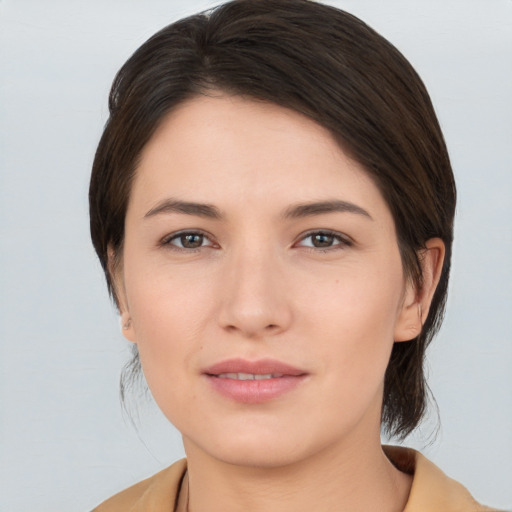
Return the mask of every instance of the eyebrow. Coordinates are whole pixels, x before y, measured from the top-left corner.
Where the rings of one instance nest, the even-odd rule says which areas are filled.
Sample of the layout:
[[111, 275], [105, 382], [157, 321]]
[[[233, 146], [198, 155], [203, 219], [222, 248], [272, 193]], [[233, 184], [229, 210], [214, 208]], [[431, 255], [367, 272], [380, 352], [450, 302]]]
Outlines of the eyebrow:
[[366, 210], [355, 204], [347, 201], [339, 200], [331, 200], [325, 201], [299, 204], [288, 207], [284, 212], [283, 218], [300, 218], [338, 212], [344, 213], [346, 212], [361, 215], [373, 220], [370, 214]]
[[[339, 200], [324, 201], [298, 204], [290, 206], [284, 210], [282, 217], [286, 219], [293, 219], [338, 212], [345, 213], [351, 213], [361, 215], [373, 220], [371, 216], [366, 210], [355, 204], [347, 201]], [[190, 215], [218, 220], [224, 218], [221, 212], [216, 206], [209, 204], [183, 201], [172, 199], [165, 199], [147, 212], [144, 217], [148, 218], [156, 215], [176, 213]]]
[[161, 214], [178, 213], [214, 219], [220, 219], [222, 216], [219, 209], [213, 205], [200, 203], [182, 201], [171, 199], [165, 199], [147, 212], [144, 217], [146, 218]]

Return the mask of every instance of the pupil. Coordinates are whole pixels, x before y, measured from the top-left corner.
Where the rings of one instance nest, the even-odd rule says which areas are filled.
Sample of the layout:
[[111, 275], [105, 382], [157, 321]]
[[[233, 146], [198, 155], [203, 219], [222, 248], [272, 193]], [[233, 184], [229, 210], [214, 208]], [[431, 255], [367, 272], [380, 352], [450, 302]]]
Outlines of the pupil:
[[333, 239], [333, 235], [323, 234], [318, 234], [313, 237], [313, 245], [316, 247], [328, 247], [332, 245]]
[[201, 246], [203, 241], [203, 236], [201, 235], [193, 234], [189, 234], [187, 235], [183, 235], [181, 236], [181, 240], [183, 247], [188, 248], [196, 248]]

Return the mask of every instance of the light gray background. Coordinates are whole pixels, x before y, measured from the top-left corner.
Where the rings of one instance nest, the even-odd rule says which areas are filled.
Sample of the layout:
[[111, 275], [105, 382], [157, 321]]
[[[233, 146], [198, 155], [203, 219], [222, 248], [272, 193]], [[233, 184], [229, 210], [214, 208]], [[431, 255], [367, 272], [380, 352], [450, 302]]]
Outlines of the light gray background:
[[[1, 288], [0, 333], [0, 512], [85, 511], [116, 491], [160, 469], [182, 455], [179, 436], [153, 406], [140, 406], [141, 423], [138, 432], [122, 417], [118, 399], [118, 375], [128, 353], [89, 241], [86, 197], [91, 160], [107, 115], [106, 100], [111, 80], [122, 63], [151, 33], [178, 18], [214, 4], [205, 0], [94, 0], [80, 1], [0, 0], [0, 284]], [[431, 384], [440, 408], [443, 427], [435, 443], [423, 450], [448, 473], [468, 486], [479, 501], [512, 509], [512, 271], [511, 195], [512, 92], [512, 2], [508, 0], [341, 0], [331, 3], [358, 15], [387, 37], [412, 61], [429, 88], [447, 139], [459, 187], [453, 278], [446, 322], [429, 355]], [[420, 448], [428, 442], [429, 422], [422, 432], [407, 443]]]

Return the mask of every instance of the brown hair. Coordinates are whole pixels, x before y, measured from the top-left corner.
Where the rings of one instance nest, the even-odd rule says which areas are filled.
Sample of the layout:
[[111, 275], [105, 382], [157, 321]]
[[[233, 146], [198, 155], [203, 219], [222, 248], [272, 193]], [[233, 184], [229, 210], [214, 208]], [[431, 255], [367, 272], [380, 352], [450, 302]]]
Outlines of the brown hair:
[[[235, 0], [203, 13], [183, 19], [161, 30], [140, 47], [118, 72], [111, 90], [109, 103], [110, 115], [95, 156], [90, 186], [90, 221], [92, 240], [105, 273], [110, 293], [117, 302], [108, 263], [108, 248], [112, 249], [117, 259], [121, 260], [125, 218], [132, 180], [142, 150], [162, 120], [174, 107], [188, 98], [214, 90], [272, 102], [304, 114], [330, 130], [345, 150], [363, 166], [378, 186], [393, 215], [405, 275], [421, 290], [421, 270], [418, 253], [429, 238], [439, 237], [445, 242], [446, 252], [441, 278], [421, 334], [409, 343], [395, 343], [386, 373], [381, 425], [388, 434], [403, 438], [417, 426], [425, 411], [428, 390], [423, 369], [426, 348], [442, 322], [449, 275], [455, 201], [455, 186], [446, 146], [427, 91], [414, 69], [395, 47], [356, 17], [335, 8], [307, 0]], [[138, 369], [140, 364], [136, 353], [130, 368]]]

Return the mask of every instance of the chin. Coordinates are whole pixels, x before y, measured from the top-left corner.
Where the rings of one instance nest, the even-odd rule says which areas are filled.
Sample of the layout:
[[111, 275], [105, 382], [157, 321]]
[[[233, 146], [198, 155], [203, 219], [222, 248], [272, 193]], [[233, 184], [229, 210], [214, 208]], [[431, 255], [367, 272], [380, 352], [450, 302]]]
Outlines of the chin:
[[195, 452], [199, 451], [218, 461], [228, 464], [242, 467], [267, 469], [280, 468], [293, 465], [310, 458], [333, 443], [328, 439], [323, 439], [324, 443], [319, 442], [319, 436], [314, 436], [310, 428], [305, 431], [299, 428], [289, 428], [279, 430], [270, 428], [260, 429], [251, 429], [223, 432], [218, 435], [211, 431], [209, 437], [196, 440], [184, 437], [185, 450], [189, 457], [189, 451]]
[[279, 448], [269, 448], [260, 444], [252, 446], [235, 446], [227, 450], [217, 450], [216, 453], [211, 453], [211, 456], [224, 463], [236, 466], [259, 469], [267, 469], [280, 468], [292, 465], [307, 457], [302, 453], [295, 449]]

